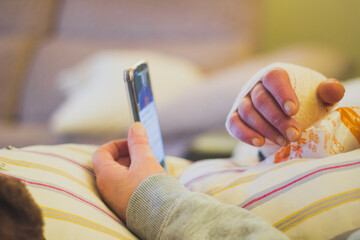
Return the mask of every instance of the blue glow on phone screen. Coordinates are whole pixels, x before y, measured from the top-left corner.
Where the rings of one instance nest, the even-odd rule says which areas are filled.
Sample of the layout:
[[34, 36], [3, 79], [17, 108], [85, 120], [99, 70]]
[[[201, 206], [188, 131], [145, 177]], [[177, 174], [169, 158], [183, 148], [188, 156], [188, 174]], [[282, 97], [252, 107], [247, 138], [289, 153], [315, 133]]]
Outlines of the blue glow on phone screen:
[[156, 106], [154, 101], [151, 87], [149, 79], [149, 75], [147, 69], [137, 73], [140, 75], [135, 75], [135, 88], [137, 92], [138, 101], [140, 110], [139, 113], [140, 122], [144, 125], [148, 135], [150, 146], [156, 158], [161, 165], [165, 168], [165, 156], [162, 137]]

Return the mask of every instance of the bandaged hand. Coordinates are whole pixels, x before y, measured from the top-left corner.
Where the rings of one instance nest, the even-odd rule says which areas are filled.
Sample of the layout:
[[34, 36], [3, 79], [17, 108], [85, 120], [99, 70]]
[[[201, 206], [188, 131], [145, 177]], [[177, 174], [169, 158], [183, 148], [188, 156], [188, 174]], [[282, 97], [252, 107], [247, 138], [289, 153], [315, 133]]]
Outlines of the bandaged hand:
[[[231, 135], [248, 144], [259, 147], [265, 144], [265, 138], [281, 146], [287, 145], [289, 142], [293, 142], [299, 140], [303, 129], [301, 125], [294, 117], [298, 112], [301, 104], [296, 93], [294, 83], [290, 81], [288, 73], [283, 68], [275, 68], [262, 75], [260, 80], [250, 89], [242, 99], [238, 99], [235, 103], [238, 106], [230, 112], [226, 124], [227, 128]], [[316, 91], [318, 100], [326, 107], [334, 104], [341, 100], [344, 94], [345, 90], [341, 83], [335, 79], [327, 79], [318, 84]], [[316, 114], [316, 106], [314, 106], [314, 114]]]
[[93, 164], [96, 177], [96, 182], [100, 193], [107, 204], [125, 223], [126, 221], [126, 211], [131, 196], [139, 184], [148, 177], [157, 174], [166, 173], [158, 162], [151, 150], [145, 128], [138, 122], [133, 124], [129, 131], [128, 139], [116, 140], [100, 146], [93, 156]]

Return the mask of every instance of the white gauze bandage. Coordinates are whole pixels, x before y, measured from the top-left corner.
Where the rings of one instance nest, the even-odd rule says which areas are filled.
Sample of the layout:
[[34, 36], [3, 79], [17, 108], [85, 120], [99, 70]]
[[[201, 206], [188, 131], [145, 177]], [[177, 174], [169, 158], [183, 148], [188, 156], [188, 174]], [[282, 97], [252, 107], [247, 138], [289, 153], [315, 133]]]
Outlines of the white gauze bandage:
[[[273, 69], [280, 68], [286, 71], [289, 77], [291, 85], [295, 91], [299, 101], [300, 106], [298, 112], [293, 117], [299, 124], [302, 129], [305, 129], [313, 125], [327, 115], [333, 107], [324, 105], [317, 97], [317, 88], [319, 84], [327, 79], [325, 76], [311, 69], [287, 63], [274, 63], [256, 72], [241, 90], [227, 117], [226, 124], [226, 128], [230, 134], [234, 137], [230, 130], [230, 119], [232, 115], [237, 109], [242, 100], [258, 82], [262, 80], [263, 76]], [[278, 149], [278, 145], [271, 147], [268, 145], [272, 145], [268, 140], [266, 143], [268, 150], [263, 149], [265, 155], [271, 154]]]

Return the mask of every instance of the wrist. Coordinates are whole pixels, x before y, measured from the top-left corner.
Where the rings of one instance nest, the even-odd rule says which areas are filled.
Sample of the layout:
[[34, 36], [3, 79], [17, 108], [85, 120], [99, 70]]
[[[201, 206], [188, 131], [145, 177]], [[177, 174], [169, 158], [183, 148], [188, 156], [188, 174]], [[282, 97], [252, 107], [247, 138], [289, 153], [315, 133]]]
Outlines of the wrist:
[[189, 191], [174, 178], [164, 174], [157, 174], [149, 177], [140, 184], [131, 196], [127, 210], [127, 227], [138, 236], [143, 239], [156, 239], [157, 235], [161, 228], [163, 222], [177, 200], [181, 198], [181, 196]]

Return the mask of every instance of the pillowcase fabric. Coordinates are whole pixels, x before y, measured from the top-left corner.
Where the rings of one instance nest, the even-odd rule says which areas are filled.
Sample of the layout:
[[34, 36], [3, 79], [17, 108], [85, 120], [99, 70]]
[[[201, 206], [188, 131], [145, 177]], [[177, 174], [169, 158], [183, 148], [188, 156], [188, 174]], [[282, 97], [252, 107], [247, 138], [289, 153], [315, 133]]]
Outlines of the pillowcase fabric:
[[44, 233], [46, 239], [97, 239], [137, 239], [125, 226], [119, 218], [105, 205], [97, 191], [94, 172], [92, 166], [92, 154], [96, 147], [88, 145], [60, 145], [56, 146], [33, 146], [16, 149], [18, 148], [4, 149], [0, 150], [1, 175], [13, 177], [18, 179], [25, 183], [31, 195], [40, 208], [45, 222]]
[[[44, 222], [44, 234], [46, 239], [69, 240], [86, 239], [90, 240], [109, 239], [138, 239], [126, 227], [124, 223], [110, 210], [102, 200], [97, 189], [95, 177], [92, 164], [92, 154], [98, 147], [94, 145], [68, 144], [61, 145], [48, 145], [30, 146], [22, 148], [18, 148], [10, 147], [6, 149], [0, 149], [0, 175], [3, 176], [13, 177], [24, 182], [31, 195], [41, 210]], [[166, 162], [168, 174], [174, 177], [178, 177], [191, 164], [187, 160], [175, 157], [166, 156]]]
[[291, 160], [277, 164], [246, 167], [239, 166], [235, 159], [221, 159], [201, 161], [190, 166], [179, 179], [190, 190], [207, 194], [222, 202], [238, 206], [249, 210], [262, 217], [275, 227], [282, 231], [291, 239], [331, 239], [358, 228], [360, 224], [360, 198], [360, 183], [359, 179], [360, 169], [360, 149], [319, 159], [308, 158]]

